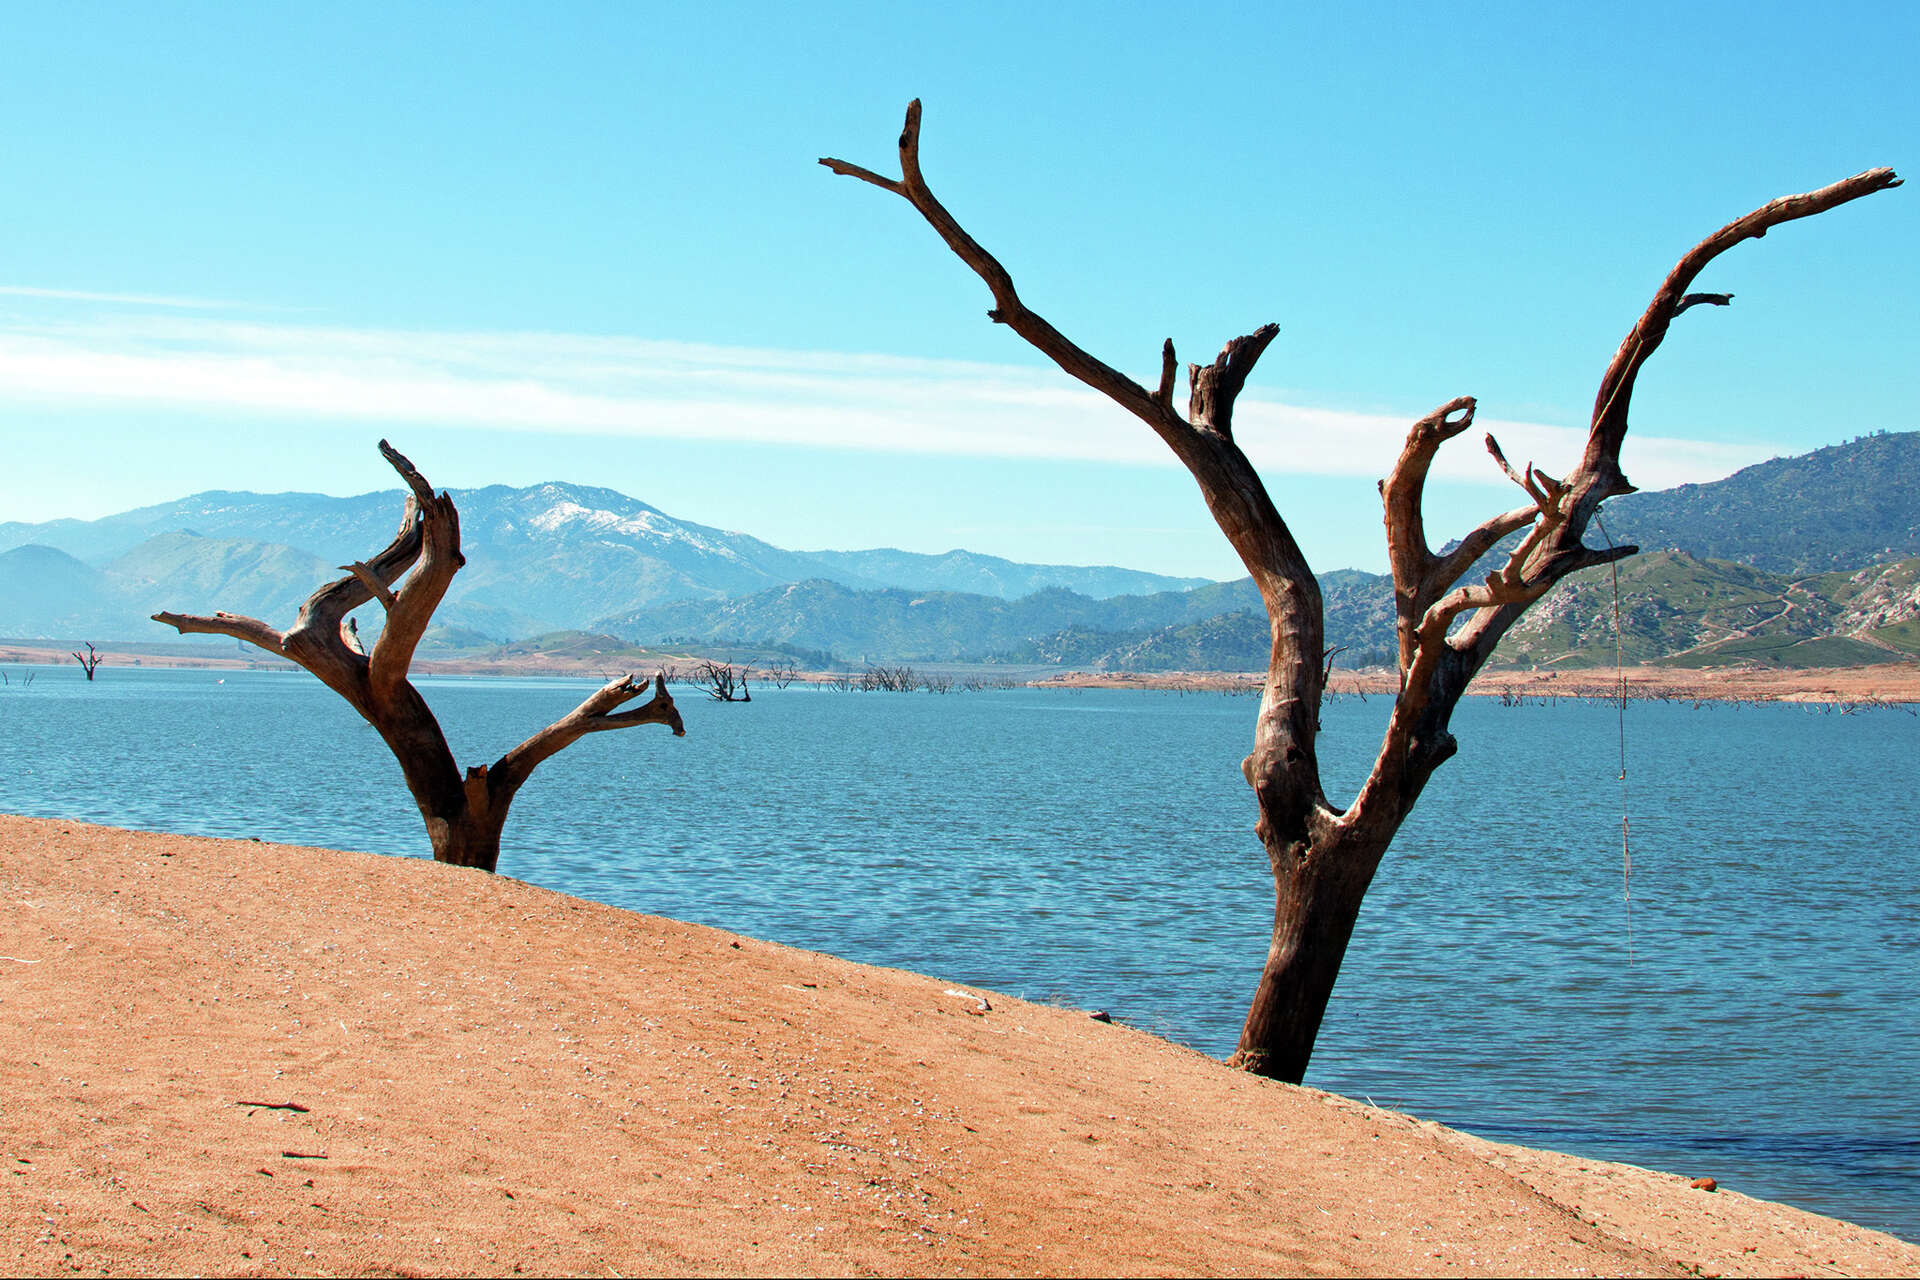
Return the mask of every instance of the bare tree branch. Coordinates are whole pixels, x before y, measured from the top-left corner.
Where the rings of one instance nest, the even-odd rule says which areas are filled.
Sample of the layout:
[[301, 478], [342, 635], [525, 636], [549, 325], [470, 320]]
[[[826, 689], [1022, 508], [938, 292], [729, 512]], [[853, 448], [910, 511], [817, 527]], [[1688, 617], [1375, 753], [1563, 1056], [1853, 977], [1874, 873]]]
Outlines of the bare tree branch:
[[1172, 400], [1177, 376], [1177, 363], [1173, 340], [1169, 338], [1163, 343], [1161, 377], [1153, 398], [1163, 414], [1173, 415]]
[[907, 192], [903, 184], [897, 181], [889, 179], [863, 167], [839, 160], [828, 158], [820, 158], [818, 163], [829, 168], [833, 172], [839, 175], [853, 177], [899, 195], [906, 196]]
[[[407, 677], [414, 650], [463, 559], [460, 550], [458, 513], [449, 494], [436, 494], [406, 458], [381, 440], [379, 449], [410, 489], [398, 531], [387, 548], [369, 560], [351, 562], [348, 576], [319, 587], [302, 606], [294, 628], [284, 635], [258, 619], [223, 613], [206, 616], [162, 612], [153, 617], [185, 634], [206, 633], [228, 635], [289, 658], [341, 695], [381, 736], [395, 756], [424, 821], [436, 860], [492, 871], [497, 863], [501, 830], [517, 790], [537, 764], [585, 734], [649, 723], [667, 723], [678, 737], [685, 728], [661, 677], [655, 697], [643, 707], [620, 713], [614, 709], [645, 692], [648, 684], [623, 677], [595, 693], [571, 713], [502, 756], [495, 766], [460, 769], [430, 708]], [[370, 655], [363, 654], [352, 610], [378, 597], [387, 608], [387, 622]], [[390, 585], [407, 574], [397, 593]]]
[[1730, 293], [1688, 293], [1681, 297], [1674, 308], [1673, 315], [1677, 316], [1694, 305], [1704, 305], [1729, 306], [1734, 296]]
[[457, 571], [464, 565], [457, 509], [448, 494], [436, 495], [411, 462], [382, 439], [379, 450], [407, 484], [420, 514], [416, 525], [421, 529], [421, 557], [389, 607], [387, 621], [369, 656], [370, 682], [374, 700], [385, 704], [405, 682], [416, 649]]
[[338, 567], [349, 572], [365, 586], [372, 596], [380, 602], [385, 609], [392, 610], [396, 603], [396, 595], [370, 566], [360, 560]]
[[1477, 404], [1471, 396], [1454, 398], [1414, 424], [1388, 477], [1380, 483], [1389, 563], [1396, 594], [1396, 626], [1399, 642], [1399, 668], [1404, 678], [1411, 661], [1419, 620], [1428, 606], [1459, 576], [1457, 572], [1438, 584], [1434, 582], [1437, 559], [1429, 547], [1424, 525], [1424, 486], [1434, 457], [1443, 443], [1460, 435], [1472, 425]]
[[1429, 577], [1431, 596], [1436, 599], [1455, 583], [1477, 560], [1506, 536], [1531, 524], [1538, 515], [1538, 505], [1531, 504], [1490, 518], [1464, 536], [1453, 550], [1435, 559]]
[[[1621, 558], [1633, 550], [1600, 551], [1583, 545], [1585, 530], [1605, 498], [1633, 491], [1619, 465], [1619, 453], [1627, 430], [1631, 399], [1638, 373], [1664, 339], [1673, 318], [1690, 306], [1730, 304], [1732, 294], [1687, 293], [1688, 286], [1714, 259], [1743, 240], [1762, 237], [1774, 226], [1820, 213], [1902, 183], [1891, 168], [1875, 168], [1808, 193], [1778, 198], [1736, 219], [1702, 240], [1678, 261], [1614, 355], [1601, 379], [1586, 446], [1578, 467], [1566, 479], [1564, 496], [1556, 501], [1561, 518], [1527, 542], [1524, 560], [1511, 562], [1508, 571], [1534, 585], [1552, 585], [1572, 573]], [[1526, 602], [1499, 601], [1485, 608], [1454, 637], [1453, 645], [1470, 662], [1466, 680], [1491, 656], [1501, 637], [1524, 611]]]
[[1279, 331], [1277, 324], [1267, 324], [1249, 334], [1230, 341], [1210, 366], [1190, 366], [1189, 420], [1196, 428], [1213, 431], [1230, 440], [1233, 407], [1254, 365]]
[[818, 162], [837, 174], [855, 177], [907, 198], [961, 260], [988, 285], [996, 305], [989, 318], [1007, 325], [1059, 365], [1065, 372], [1112, 399], [1164, 435], [1185, 425], [1140, 385], [1077, 346], [1022, 303], [1005, 268], [960, 226], [926, 185], [919, 164], [920, 100], [910, 102], [898, 143], [903, 179], [897, 183], [854, 164], [826, 157]]
[[1718, 256], [1747, 238], [1758, 238], [1779, 224], [1816, 215], [1864, 196], [1902, 184], [1891, 167], [1871, 169], [1812, 192], [1778, 198], [1730, 222], [1701, 241], [1677, 262], [1616, 352], [1599, 384], [1587, 447], [1579, 471], [1572, 535], [1581, 536], [1592, 511], [1607, 497], [1632, 491], [1618, 467], [1619, 450], [1628, 425], [1628, 410], [1637, 373], [1663, 341], [1672, 319], [1688, 306], [1703, 302], [1727, 305], [1733, 295], [1697, 294], [1688, 302], [1687, 287]]
[[[286, 634], [281, 646], [286, 655], [320, 676], [322, 670], [357, 671], [365, 669], [366, 655], [344, 642], [343, 631], [348, 614], [376, 597], [370, 587], [357, 572], [319, 587], [302, 606], [294, 625]], [[356, 562], [364, 566], [373, 581], [389, 585], [406, 572], [420, 556], [422, 532], [416, 498], [408, 495], [399, 528], [389, 545], [367, 561]], [[340, 687], [324, 675], [330, 687]]]
[[253, 644], [277, 656], [281, 656], [284, 639], [281, 633], [263, 621], [250, 617], [221, 612], [210, 615], [185, 615], [163, 611], [151, 616], [153, 620], [173, 627], [181, 634], [220, 634]]
[[[656, 723], [668, 725], [675, 736], [685, 736], [684, 724], [667, 688], [663, 674], [652, 680], [635, 683], [631, 674], [614, 680], [587, 698], [574, 710], [508, 751], [491, 768], [490, 790], [510, 794], [524, 782], [538, 764], [590, 733]], [[643, 706], [623, 713], [613, 710], [644, 693], [651, 684], [655, 695]]]
[[[872, 183], [906, 198], [952, 250], [989, 287], [996, 305], [989, 318], [1007, 325], [1073, 377], [1112, 399], [1159, 434], [1194, 476], [1215, 519], [1252, 575], [1267, 607], [1272, 638], [1269, 677], [1255, 734], [1255, 748], [1242, 766], [1251, 783], [1264, 794], [1297, 796], [1305, 809], [1323, 807], [1313, 749], [1321, 691], [1322, 615], [1318, 582], [1251, 463], [1231, 438], [1233, 405], [1256, 361], [1278, 331], [1270, 324], [1228, 343], [1211, 366], [1189, 365], [1191, 424], [1171, 409], [1173, 356], [1171, 340], [1163, 346], [1160, 386], [1153, 393], [1080, 348], [1022, 302], [1005, 267], [968, 234], [931, 192], [919, 166], [920, 101], [910, 102], [899, 143], [902, 180], [896, 184], [841, 160], [821, 159], [831, 171]], [[1304, 843], [1304, 830], [1275, 831], [1269, 846]]]

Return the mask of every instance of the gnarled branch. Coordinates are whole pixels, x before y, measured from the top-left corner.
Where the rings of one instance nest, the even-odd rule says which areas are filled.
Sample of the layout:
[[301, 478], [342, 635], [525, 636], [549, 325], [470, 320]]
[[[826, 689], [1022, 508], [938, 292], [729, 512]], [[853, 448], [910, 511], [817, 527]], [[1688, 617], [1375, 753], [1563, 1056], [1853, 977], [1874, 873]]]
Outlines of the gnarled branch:
[[1902, 182], [1891, 168], [1874, 168], [1811, 192], [1777, 198], [1721, 227], [1680, 258], [1614, 355], [1598, 386], [1587, 446], [1581, 464], [1571, 536], [1580, 537], [1592, 511], [1607, 497], [1631, 491], [1618, 467], [1619, 450], [1628, 425], [1628, 410], [1637, 373], [1663, 341], [1673, 318], [1689, 307], [1701, 303], [1729, 305], [1733, 294], [1687, 294], [1688, 285], [1717, 257], [1745, 239], [1762, 237], [1775, 225], [1816, 215], [1869, 194], [1898, 186]]
[[[387, 547], [366, 561], [357, 562], [349, 576], [320, 586], [303, 604], [293, 626], [281, 644], [285, 654], [319, 676], [322, 670], [339, 672], [339, 678], [358, 681], [368, 662], [364, 654], [344, 641], [343, 629], [349, 613], [376, 598], [373, 583], [385, 588], [408, 571], [420, 555], [423, 534], [416, 499], [410, 495], [405, 502], [399, 528]], [[322, 676], [333, 687], [340, 687], [332, 679]]]
[[[1583, 544], [1585, 531], [1604, 499], [1633, 491], [1619, 465], [1619, 454], [1627, 430], [1631, 400], [1638, 373], [1664, 339], [1675, 316], [1695, 305], [1729, 305], [1732, 293], [1687, 293], [1688, 287], [1714, 259], [1743, 240], [1760, 237], [1777, 225], [1821, 213], [1902, 183], [1891, 168], [1875, 168], [1807, 193], [1778, 198], [1736, 219], [1700, 241], [1678, 261], [1613, 356], [1599, 383], [1588, 437], [1580, 463], [1566, 479], [1563, 492], [1553, 502], [1561, 517], [1549, 525], [1543, 521], [1523, 546], [1524, 555], [1509, 562], [1508, 574], [1524, 577], [1528, 587], [1549, 587], [1575, 572], [1633, 554], [1635, 549], [1596, 550]], [[1495, 601], [1457, 633], [1452, 644], [1469, 660], [1468, 679], [1491, 654], [1506, 631], [1524, 611], [1526, 601]], [[1534, 497], [1540, 472], [1524, 478], [1505, 468]]]
[[919, 163], [920, 100], [910, 102], [898, 144], [903, 180], [893, 181], [854, 164], [829, 157], [818, 161], [836, 174], [854, 177], [906, 198], [960, 259], [988, 285], [996, 305], [988, 316], [997, 323], [1004, 323], [1075, 378], [1112, 399], [1164, 435], [1185, 425], [1141, 385], [1077, 346], [1021, 301], [1007, 270], [962, 228], [926, 185]]
[[[655, 723], [668, 725], [675, 736], [685, 736], [684, 724], [668, 690], [664, 675], [658, 673], [652, 681], [635, 682], [630, 674], [614, 680], [583, 701], [577, 708], [506, 752], [491, 768], [489, 786], [496, 794], [504, 790], [509, 795], [524, 782], [538, 764], [590, 733]], [[652, 685], [655, 694], [644, 706], [620, 713], [613, 710], [644, 693]]]
[[276, 655], [282, 653], [283, 635], [267, 623], [251, 617], [221, 612], [210, 615], [187, 615], [163, 611], [151, 616], [153, 620], [175, 628], [181, 634], [214, 634], [225, 635], [254, 645]]
[[381, 603], [384, 608], [390, 611], [396, 604], [396, 595], [370, 566], [362, 561], [355, 561], [349, 564], [337, 566], [341, 569], [349, 572], [365, 586], [371, 595]]
[[1189, 369], [1190, 392], [1189, 419], [1195, 428], [1213, 431], [1231, 440], [1231, 418], [1234, 405], [1254, 365], [1279, 331], [1276, 324], [1266, 324], [1250, 334], [1231, 340], [1210, 366], [1191, 365]]
[[[1296, 796], [1302, 811], [1323, 805], [1313, 749], [1321, 693], [1322, 613], [1318, 582], [1251, 463], [1231, 438], [1232, 409], [1255, 363], [1278, 331], [1270, 324], [1229, 342], [1211, 366], [1190, 366], [1190, 422], [1172, 409], [1174, 358], [1171, 340], [1163, 345], [1161, 378], [1153, 393], [1079, 347], [1022, 302], [1005, 267], [968, 234], [930, 191], [919, 164], [920, 101], [909, 105], [898, 145], [902, 176], [898, 183], [845, 161], [825, 157], [819, 162], [837, 174], [856, 178], [906, 198], [951, 249], [990, 288], [995, 305], [988, 317], [1008, 326], [1074, 378], [1109, 397], [1159, 434], [1194, 476], [1215, 519], [1252, 575], [1266, 605], [1272, 638], [1269, 678], [1255, 735], [1255, 749], [1242, 768], [1262, 794]], [[1269, 848], [1304, 842], [1303, 830], [1271, 831]]]
[[[623, 677], [592, 695], [573, 712], [508, 752], [492, 767], [459, 768], [432, 711], [407, 676], [415, 649], [454, 575], [461, 566], [458, 513], [449, 494], [436, 495], [412, 463], [382, 440], [380, 451], [409, 487], [399, 528], [389, 546], [371, 559], [349, 563], [347, 576], [319, 587], [302, 606], [295, 626], [284, 635], [258, 619], [223, 613], [206, 616], [164, 612], [153, 616], [183, 633], [223, 633], [289, 658], [339, 693], [381, 736], [395, 756], [424, 821], [436, 860], [492, 871], [497, 863], [501, 830], [517, 790], [536, 765], [586, 733], [661, 722], [682, 736], [685, 728], [663, 682], [647, 705], [624, 713], [614, 709], [642, 694], [649, 685]], [[387, 622], [369, 655], [364, 653], [350, 611], [376, 598], [387, 608]], [[396, 592], [391, 586], [405, 574], [407, 579]]]
[[457, 509], [448, 494], [436, 495], [411, 462], [382, 439], [379, 450], [411, 490], [410, 505], [417, 505], [421, 535], [420, 559], [389, 607], [386, 623], [369, 656], [370, 683], [375, 700], [385, 703], [406, 680], [413, 656], [456, 572], [464, 565]]
[[1531, 504], [1489, 518], [1461, 539], [1453, 550], [1437, 558], [1428, 577], [1435, 600], [1450, 587], [1483, 555], [1508, 535], [1531, 524], [1538, 516], [1538, 506]]
[[1403, 449], [1386, 479], [1380, 483], [1389, 565], [1395, 588], [1400, 671], [1404, 677], [1411, 661], [1419, 619], [1428, 606], [1458, 577], [1458, 572], [1436, 583], [1438, 559], [1430, 549], [1424, 527], [1424, 488], [1433, 459], [1442, 444], [1471, 428], [1476, 410], [1475, 398], [1462, 395], [1417, 421], [1410, 429]]

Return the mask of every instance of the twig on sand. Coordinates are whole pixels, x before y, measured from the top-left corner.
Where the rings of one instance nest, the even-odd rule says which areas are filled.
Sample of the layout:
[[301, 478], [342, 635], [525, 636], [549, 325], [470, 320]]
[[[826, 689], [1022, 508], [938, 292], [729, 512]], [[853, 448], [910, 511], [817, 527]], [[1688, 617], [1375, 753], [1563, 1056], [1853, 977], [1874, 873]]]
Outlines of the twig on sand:
[[311, 1109], [306, 1106], [290, 1101], [283, 1103], [241, 1100], [231, 1104], [234, 1105], [257, 1108], [286, 1110], [299, 1113], [308, 1113]]

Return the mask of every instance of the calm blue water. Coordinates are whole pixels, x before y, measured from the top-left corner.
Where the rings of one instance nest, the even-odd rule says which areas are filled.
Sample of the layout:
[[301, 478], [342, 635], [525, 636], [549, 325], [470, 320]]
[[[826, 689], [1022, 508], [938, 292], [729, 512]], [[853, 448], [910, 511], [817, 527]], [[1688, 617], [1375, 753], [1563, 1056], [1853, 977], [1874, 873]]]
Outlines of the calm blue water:
[[[1685, 1172], [1920, 1239], [1920, 1045], [1914, 980], [1920, 976], [1920, 719], [1895, 711], [1840, 717], [1789, 706], [1706, 708], [1634, 704], [1627, 715], [1634, 864], [1630, 957], [1622, 872], [1616, 709], [1574, 702], [1511, 709], [1471, 698], [1455, 719], [1463, 752], [1443, 770], [1386, 860], [1363, 913], [1308, 1082], [1491, 1136]], [[514, 807], [502, 872], [581, 896], [1041, 999], [1100, 1009], [1218, 1056], [1230, 1051], [1265, 949], [1272, 890], [1238, 763], [1251, 733], [1251, 698], [1035, 690], [938, 696], [838, 694], [794, 688], [733, 707], [682, 697], [688, 737], [651, 727], [589, 737], [542, 767]], [[301, 673], [106, 670], [89, 686], [75, 667], [40, 669], [27, 687], [17, 666], [0, 692], [0, 810], [138, 827], [425, 855], [417, 814], [381, 742], [333, 695]], [[464, 763], [490, 759], [582, 698], [592, 681], [443, 679], [421, 682]], [[1330, 703], [1321, 754], [1337, 789], [1358, 785], [1388, 706], [1377, 698]]]

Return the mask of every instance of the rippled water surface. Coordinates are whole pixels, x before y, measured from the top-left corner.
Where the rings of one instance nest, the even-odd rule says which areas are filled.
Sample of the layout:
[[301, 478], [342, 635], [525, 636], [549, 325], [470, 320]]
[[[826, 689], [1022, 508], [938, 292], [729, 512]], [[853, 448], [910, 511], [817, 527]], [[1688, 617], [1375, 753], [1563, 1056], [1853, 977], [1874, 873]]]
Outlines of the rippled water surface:
[[[1718, 1178], [1729, 1186], [1920, 1238], [1920, 999], [1919, 719], [1894, 710], [1843, 716], [1789, 706], [1704, 708], [1634, 703], [1627, 717], [1633, 901], [1624, 902], [1618, 724], [1614, 706], [1573, 702], [1514, 708], [1470, 698], [1455, 719], [1462, 753], [1442, 770], [1380, 870], [1349, 953], [1308, 1082], [1496, 1137]], [[543, 766], [514, 806], [502, 872], [581, 896], [1036, 998], [1098, 1008], [1216, 1055], [1230, 1051], [1265, 949], [1272, 890], [1238, 763], [1249, 741], [1254, 701], [1215, 695], [1024, 690], [944, 696], [838, 694], [793, 688], [730, 707], [681, 696], [688, 737], [651, 727], [589, 737]], [[88, 686], [77, 669], [13, 669], [0, 694], [0, 809], [137, 827], [424, 855], [425, 835], [390, 755], [342, 701], [300, 673], [105, 670]], [[464, 763], [487, 761], [585, 696], [588, 681], [431, 679], [421, 682]], [[1321, 756], [1336, 791], [1358, 785], [1387, 709], [1378, 698], [1329, 703]]]

